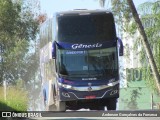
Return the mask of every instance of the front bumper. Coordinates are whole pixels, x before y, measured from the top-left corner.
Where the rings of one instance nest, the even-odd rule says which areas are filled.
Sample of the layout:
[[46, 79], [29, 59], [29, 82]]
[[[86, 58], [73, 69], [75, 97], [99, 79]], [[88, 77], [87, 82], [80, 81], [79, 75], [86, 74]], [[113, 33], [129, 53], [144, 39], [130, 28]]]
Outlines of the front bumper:
[[119, 96], [119, 84], [118, 82], [114, 84], [112, 85], [114, 86], [95, 86], [87, 87], [89, 86], [85, 87], [75, 87], [71, 89], [66, 88], [61, 86], [59, 89], [59, 95], [60, 95], [59, 97], [60, 101], [69, 101], [76, 100], [91, 99], [99, 99], [116, 97], [117, 99]]

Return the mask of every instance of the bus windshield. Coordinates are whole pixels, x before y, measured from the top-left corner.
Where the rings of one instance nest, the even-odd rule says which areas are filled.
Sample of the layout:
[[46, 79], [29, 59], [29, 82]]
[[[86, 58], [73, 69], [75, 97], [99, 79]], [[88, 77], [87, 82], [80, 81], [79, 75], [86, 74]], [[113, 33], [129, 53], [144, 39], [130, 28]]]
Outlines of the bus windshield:
[[59, 16], [58, 19], [58, 41], [62, 41], [72, 43], [86, 43], [86, 41], [89, 43], [94, 42], [92, 43], [99, 41], [97, 42], [101, 42], [109, 40], [115, 40], [116, 33], [115, 31], [115, 27], [113, 17], [112, 15], [106, 13], [86, 15], [80, 16], [82, 15], [64, 16]]
[[59, 72], [60, 74], [65, 75], [71, 77], [96, 77], [97, 79], [100, 78], [112, 78], [118, 75], [118, 71], [117, 56], [116, 47], [111, 47], [113, 48], [109, 48], [94, 50], [88, 50], [76, 51], [70, 50], [58, 49], [58, 59], [57, 57]]

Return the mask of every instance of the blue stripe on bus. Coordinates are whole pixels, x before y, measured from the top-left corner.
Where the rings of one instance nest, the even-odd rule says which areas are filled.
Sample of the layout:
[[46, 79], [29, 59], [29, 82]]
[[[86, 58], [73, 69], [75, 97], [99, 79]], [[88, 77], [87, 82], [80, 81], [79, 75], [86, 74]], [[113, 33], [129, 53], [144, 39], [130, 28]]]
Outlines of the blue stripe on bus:
[[94, 49], [105, 48], [112, 47], [116, 46], [116, 41], [112, 41], [114, 40], [105, 42], [89, 43], [74, 43], [60, 42], [56, 42], [56, 43], [58, 47], [58, 48], [63, 49], [79, 50]]

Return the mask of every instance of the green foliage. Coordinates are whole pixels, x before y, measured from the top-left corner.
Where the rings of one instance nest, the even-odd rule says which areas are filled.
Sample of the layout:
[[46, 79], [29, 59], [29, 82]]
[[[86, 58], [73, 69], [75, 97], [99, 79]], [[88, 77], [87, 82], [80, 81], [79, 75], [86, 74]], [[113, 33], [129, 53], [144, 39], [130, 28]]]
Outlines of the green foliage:
[[[142, 69], [143, 73], [145, 73], [142, 77], [143, 80], [147, 80], [145, 82], [145, 84], [146, 82], [148, 87], [145, 89], [150, 91], [149, 92], [153, 90], [155, 91], [157, 90], [156, 88], [155, 81], [153, 77], [151, 69], [148, 63], [148, 59], [142, 43], [142, 38], [136, 33], [138, 33], [136, 24], [133, 19], [132, 16], [130, 9], [126, 0], [113, 0], [111, 1], [112, 7], [111, 11], [112, 10], [116, 19], [116, 24], [118, 24], [119, 29], [120, 27], [119, 31], [122, 31], [128, 33], [129, 37], [133, 37], [135, 41], [133, 42], [135, 42], [133, 50], [135, 50], [137, 54], [135, 55], [139, 58], [142, 65], [141, 71]], [[154, 54], [154, 58], [158, 67], [160, 73], [160, 27], [160, 0], [156, 0], [153, 2], [146, 2], [139, 6], [138, 13], [140, 13], [140, 19], [142, 20], [144, 28], [146, 33], [152, 49]], [[132, 90], [132, 94], [129, 100], [128, 99], [126, 100], [122, 98], [125, 105], [131, 109], [138, 109], [137, 100], [140, 96], [143, 96], [138, 93], [144, 93], [145, 91], [144, 92], [140, 91]], [[131, 50], [128, 46], [128, 42], [125, 47], [127, 49], [128, 49], [125, 54], [127, 57], [130, 56]], [[125, 40], [128, 36], [123, 36]], [[148, 89], [148, 88], [152, 88], [152, 90]], [[142, 49], [140, 50], [140, 52], [138, 48]], [[123, 93], [127, 94], [125, 92], [121, 92]], [[120, 34], [124, 35], [123, 33]], [[144, 105], [143, 108], [144, 110]], [[137, 51], [138, 49], [138, 53]]]
[[[34, 50], [30, 50], [28, 49], [33, 49], [35, 47], [31, 48], [31, 41], [33, 45], [33, 43], [35, 43], [38, 30], [38, 22], [36, 19], [36, 13], [32, 11], [31, 7], [28, 1], [28, 0], [21, 1], [7, 0], [1, 0], [0, 3], [0, 35], [1, 33], [0, 40], [0, 48], [1, 46], [0, 55], [1, 58], [0, 63], [0, 72], [1, 76], [0, 78], [0, 82], [5, 79], [9, 82], [14, 83], [15, 85], [17, 79], [22, 79], [26, 81], [31, 80], [35, 72], [35, 69], [29, 69], [34, 73], [27, 78], [24, 77], [28, 75], [26, 75], [29, 70], [28, 66], [33, 65], [33, 61], [36, 65], [38, 61], [32, 58], [36, 56], [31, 52]], [[34, 67], [37, 68], [37, 66]]]
[[132, 22], [128, 27], [129, 29], [128, 30], [130, 33], [130, 35], [134, 35], [136, 32], [137, 27], [135, 23], [136, 22]]
[[127, 2], [127, 0], [111, 0], [112, 9], [113, 15], [114, 13], [116, 23], [119, 25], [121, 30], [126, 31], [127, 31], [127, 27], [129, 23], [130, 19], [131, 21], [132, 16], [129, 6]]
[[[38, 54], [35, 53], [38, 51], [37, 44], [38, 46], [37, 35], [37, 34], [39, 30], [38, 28], [39, 24], [37, 18], [39, 14], [39, 6], [36, 6], [38, 1], [36, 0], [0, 0], [0, 87], [3, 80], [6, 80], [8, 84], [16, 85], [19, 87], [15, 87], [7, 88], [8, 92], [7, 93], [7, 101], [2, 100], [3, 97], [0, 97], [0, 106], [9, 106], [5, 109], [18, 110], [27, 110], [27, 104], [28, 100], [26, 96], [27, 93], [23, 92], [26, 90], [33, 93], [34, 89], [33, 89], [36, 84], [36, 81], [33, 86], [33, 82], [37, 73], [38, 65]], [[3, 96], [1, 91], [0, 96]]]
[[[141, 15], [141, 19], [150, 44], [154, 57], [156, 64], [159, 70], [160, 70], [160, 48], [160, 29], [160, 10], [158, 9], [160, 6], [160, 1], [158, 0], [154, 2], [147, 2], [140, 5], [138, 9], [140, 11]], [[143, 65], [144, 71], [145, 69], [148, 74], [148, 75], [145, 79], [147, 83], [151, 86], [153, 90], [156, 90], [155, 85], [156, 87], [154, 80], [150, 66], [148, 66], [148, 59], [143, 49], [141, 51], [141, 60], [143, 63]], [[142, 41], [139, 41], [139, 45], [140, 43]], [[160, 71], [159, 72], [160, 74]]]
[[28, 105], [28, 101], [27, 92], [23, 90], [16, 86], [14, 86], [7, 88], [6, 102], [4, 99], [3, 87], [0, 87], [0, 111], [27, 111]]
[[127, 107], [128, 105], [128, 108], [132, 110], [133, 109], [138, 109], [138, 105], [137, 100], [141, 95], [141, 92], [137, 89], [136, 89], [132, 91], [130, 101], [129, 100]]
[[[145, 51], [143, 46], [142, 39], [141, 37], [137, 35], [137, 27], [135, 23], [132, 19], [131, 13], [128, 6], [126, 2], [126, 0], [112, 0], [113, 10], [116, 16], [118, 16], [117, 18], [118, 22], [119, 20], [118, 25], [121, 25], [121, 30], [129, 34], [130, 38], [131, 36], [135, 39], [134, 41], [134, 45], [133, 49], [135, 53], [136, 52], [139, 57], [140, 55], [140, 61], [142, 65], [142, 70], [148, 74], [148, 76], [145, 76], [144, 80], [146, 80], [146, 82], [150, 88], [151, 87], [154, 91], [156, 91], [155, 82], [152, 73], [151, 69], [148, 63], [148, 59]], [[160, 6], [160, 1], [158, 0], [157, 0], [153, 2], [146, 2], [142, 4], [138, 7], [138, 12], [140, 13], [140, 17], [149, 41], [154, 57], [154, 58], [160, 74], [160, 71], [160, 29], [160, 9], [158, 9]], [[129, 49], [127, 52], [126, 50], [126, 55], [128, 55], [128, 57], [130, 53]], [[137, 51], [139, 47], [140, 48], [142, 49], [139, 51]]]

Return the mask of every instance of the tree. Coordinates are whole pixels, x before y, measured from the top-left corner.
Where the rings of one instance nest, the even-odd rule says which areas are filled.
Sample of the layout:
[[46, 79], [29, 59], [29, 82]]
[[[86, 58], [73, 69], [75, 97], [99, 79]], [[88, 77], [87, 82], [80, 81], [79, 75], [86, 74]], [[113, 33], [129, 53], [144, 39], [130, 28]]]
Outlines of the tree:
[[[113, 12], [116, 17], [118, 16], [119, 21], [122, 23], [123, 23], [127, 24], [131, 17], [133, 16], [135, 20], [138, 27], [140, 33], [143, 39], [142, 41], [145, 51], [146, 51], [150, 66], [151, 66], [151, 69], [153, 73], [154, 79], [155, 82], [158, 90], [160, 93], [160, 78], [158, 70], [154, 59], [152, 51], [151, 51], [149, 43], [145, 32], [142, 24], [140, 20], [136, 9], [135, 8], [134, 4], [132, 0], [115, 0], [111, 1], [112, 3], [112, 8]], [[124, 26], [125, 27], [121, 26], [121, 30], [122, 28], [125, 32], [125, 29], [128, 27]], [[123, 19], [124, 17], [124, 20], [128, 20], [124, 22]], [[101, 0], [98, 1], [101, 3]], [[131, 15], [130, 13], [131, 13], [133, 14]], [[158, 11], [158, 6], [157, 9]], [[158, 5], [159, 7], [159, 4]]]
[[4, 51], [0, 53], [1, 60], [0, 64], [1, 72], [0, 70], [1, 74], [0, 82], [5, 79], [9, 82], [12, 83], [16, 83], [16, 80], [24, 78], [22, 79], [26, 80], [26, 81], [31, 79], [32, 78], [25, 79], [24, 76], [26, 76], [28, 69], [27, 71], [27, 66], [31, 63], [30, 59], [26, 59], [33, 55], [29, 53], [33, 50], [28, 50], [32, 47], [29, 46], [35, 41], [38, 30], [38, 26], [39, 24], [34, 13], [31, 11], [30, 7], [26, 1], [27, 0], [22, 1], [6, 0], [2, 0], [4, 1], [0, 1], [0, 10], [1, 8], [0, 15], [0, 31], [1, 37], [0, 35], [1, 51]]
[[143, 39], [142, 40], [143, 45], [145, 50], [150, 64], [153, 74], [153, 75], [155, 79], [156, 85], [159, 92], [160, 92], [160, 76], [155, 62], [150, 46], [148, 41], [147, 36], [145, 32], [141, 21], [138, 14], [136, 9], [132, 0], [127, 0], [129, 5], [134, 18], [138, 27], [138, 29]]
[[[154, 59], [156, 63], [158, 70], [160, 70], [160, 38], [159, 34], [160, 30], [159, 28], [160, 24], [160, 10], [158, 9], [160, 4], [160, 1], [158, 0], [157, 0], [153, 2], [146, 2], [137, 7], [140, 14], [140, 17], [146, 33], [148, 39], [149, 44], [150, 44]], [[142, 70], [144, 71], [142, 72], [146, 74], [147, 75], [143, 76], [146, 81], [147, 84], [154, 90], [156, 90], [156, 84], [154, 80], [150, 65], [148, 64], [148, 60], [143, 47], [141, 47], [141, 49], [140, 54], [139, 52], [141, 62], [143, 66]], [[136, 44], [136, 46], [142, 44], [142, 38], [140, 37]], [[131, 29], [133, 30], [137, 29], [136, 28], [137, 27], [132, 27], [135, 29]], [[135, 26], [137, 25], [132, 25]], [[147, 62], [144, 62], [145, 61]], [[159, 72], [160, 74], [160, 71]]]

